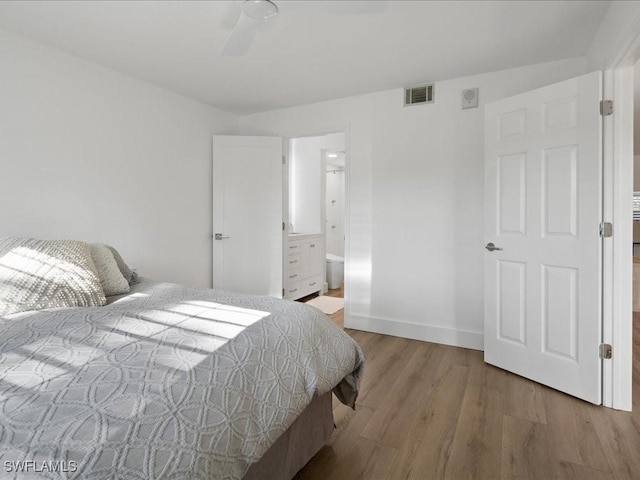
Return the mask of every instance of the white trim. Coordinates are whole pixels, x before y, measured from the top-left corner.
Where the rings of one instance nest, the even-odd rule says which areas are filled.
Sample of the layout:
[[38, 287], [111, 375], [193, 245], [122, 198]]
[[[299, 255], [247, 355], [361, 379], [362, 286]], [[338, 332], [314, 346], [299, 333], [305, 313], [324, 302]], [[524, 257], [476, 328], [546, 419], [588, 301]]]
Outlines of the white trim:
[[633, 125], [634, 109], [633, 66], [616, 69], [614, 88], [614, 187], [614, 223], [617, 227], [618, 235], [614, 239], [614, 277], [613, 318], [624, 320], [619, 322], [614, 322], [613, 339], [617, 353], [613, 360], [613, 401], [611, 407], [619, 409], [632, 411], [633, 317], [632, 309], [633, 281], [632, 273], [633, 265], [632, 253], [633, 235], [633, 213], [632, 209], [634, 160], [633, 153], [633, 128], [627, 127]]
[[448, 345], [457, 347], [468, 348], [482, 351], [484, 347], [484, 334], [481, 332], [473, 332], [460, 330], [456, 330], [432, 325], [418, 324], [409, 322], [370, 317], [358, 316], [349, 316], [349, 328], [353, 329], [382, 334]]
[[605, 176], [604, 191], [604, 220], [613, 222], [614, 234], [610, 242], [604, 241], [603, 312], [603, 342], [613, 345], [613, 359], [603, 361], [603, 405], [617, 409], [631, 411], [632, 407], [633, 318], [632, 313], [632, 242], [633, 236], [632, 213], [633, 177], [633, 129], [628, 127], [633, 124], [633, 67], [625, 66], [605, 72], [604, 94], [606, 99], [614, 99], [614, 115], [605, 118], [603, 159]]
[[289, 207], [289, 198], [290, 194], [289, 190], [290, 161], [289, 142], [288, 138], [282, 137], [282, 153], [284, 158], [282, 172], [282, 185], [283, 193], [282, 197], [283, 201], [282, 208], [282, 221], [284, 225], [282, 233], [282, 270], [283, 274], [282, 283], [282, 298], [286, 297], [285, 293], [287, 286], [286, 264], [288, 247], [289, 223], [290, 214]]
[[350, 285], [351, 281], [350, 268], [351, 264], [350, 241], [351, 212], [350, 208], [351, 178], [351, 123], [344, 126], [345, 144], [345, 168], [343, 214], [344, 250], [344, 290], [343, 294], [345, 303], [344, 306], [344, 320], [349, 318], [351, 307]]
[[[602, 295], [601, 302], [602, 308], [601, 343], [608, 343], [613, 345], [612, 335], [613, 329], [613, 294], [614, 276], [613, 272], [614, 246], [614, 238], [603, 238], [602, 245]], [[613, 177], [612, 128], [613, 116], [603, 117], [602, 160], [602, 221], [614, 223], [614, 228], [618, 229], [614, 222], [613, 192], [614, 186]], [[602, 360], [602, 405], [612, 408], [613, 372], [613, 362], [606, 360]], [[612, 84], [613, 71], [608, 71], [603, 73], [603, 86], [602, 99], [613, 99]], [[619, 237], [616, 231], [616, 240]]]

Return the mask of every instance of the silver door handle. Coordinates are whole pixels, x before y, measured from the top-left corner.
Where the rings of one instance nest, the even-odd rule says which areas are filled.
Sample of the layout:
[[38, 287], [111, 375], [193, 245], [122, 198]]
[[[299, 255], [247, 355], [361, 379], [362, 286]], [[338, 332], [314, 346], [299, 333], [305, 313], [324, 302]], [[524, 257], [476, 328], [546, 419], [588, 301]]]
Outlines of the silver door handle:
[[490, 251], [494, 251], [499, 250], [499, 251], [503, 250], [502, 248], [498, 247], [495, 246], [494, 243], [488, 243], [485, 247], [486, 249]]
[[224, 235], [221, 233], [215, 233], [215, 240], [220, 240], [230, 238], [229, 236]]

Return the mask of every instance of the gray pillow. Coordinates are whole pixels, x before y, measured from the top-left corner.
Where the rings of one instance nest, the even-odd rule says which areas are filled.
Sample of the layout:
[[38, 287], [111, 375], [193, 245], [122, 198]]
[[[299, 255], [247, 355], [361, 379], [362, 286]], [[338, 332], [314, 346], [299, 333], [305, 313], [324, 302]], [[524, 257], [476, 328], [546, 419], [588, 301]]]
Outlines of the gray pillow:
[[89, 245], [84, 242], [69, 240], [44, 240], [10, 237], [0, 237], [0, 316], [25, 311], [59, 307], [96, 306], [104, 305], [106, 301], [90, 251]]
[[92, 257], [94, 261], [102, 288], [106, 296], [119, 295], [130, 292], [130, 287], [128, 282], [122, 274], [111, 250], [101, 243], [89, 244]]
[[118, 266], [122, 274], [129, 284], [130, 285], [136, 284], [140, 281], [137, 272], [130, 269], [124, 261], [122, 257], [116, 249], [108, 245], [105, 246], [111, 251]]

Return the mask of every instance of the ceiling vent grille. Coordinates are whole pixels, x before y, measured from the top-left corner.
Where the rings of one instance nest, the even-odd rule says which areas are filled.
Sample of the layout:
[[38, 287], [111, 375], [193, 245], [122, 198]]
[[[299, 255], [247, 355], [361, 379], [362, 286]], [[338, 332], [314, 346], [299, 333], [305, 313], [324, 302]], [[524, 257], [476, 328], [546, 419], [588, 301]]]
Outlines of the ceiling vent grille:
[[434, 103], [434, 84], [426, 84], [417, 86], [405, 88], [404, 93], [404, 106], [421, 105], [419, 104]]

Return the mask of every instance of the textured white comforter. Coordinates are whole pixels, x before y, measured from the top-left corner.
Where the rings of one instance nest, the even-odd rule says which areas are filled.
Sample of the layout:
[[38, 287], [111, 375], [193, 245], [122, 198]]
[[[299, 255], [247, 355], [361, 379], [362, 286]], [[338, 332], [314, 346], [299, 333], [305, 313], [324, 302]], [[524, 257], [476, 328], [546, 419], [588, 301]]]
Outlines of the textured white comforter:
[[175, 479], [240, 479], [309, 403], [314, 395], [333, 390], [344, 402], [353, 406], [363, 365], [362, 353], [356, 343], [316, 308], [294, 302], [170, 284], [141, 283], [132, 293], [105, 307], [58, 309], [12, 315], [0, 320], [0, 478]]

